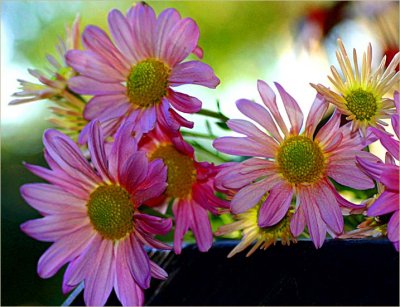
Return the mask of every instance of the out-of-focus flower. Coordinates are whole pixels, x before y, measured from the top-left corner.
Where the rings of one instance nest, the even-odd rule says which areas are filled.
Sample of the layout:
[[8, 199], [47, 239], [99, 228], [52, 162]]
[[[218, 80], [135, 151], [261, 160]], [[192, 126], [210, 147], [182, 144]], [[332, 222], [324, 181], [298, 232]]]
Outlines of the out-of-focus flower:
[[[176, 130], [181, 126], [192, 127], [193, 123], [188, 121], [179, 115], [173, 108], [181, 112], [190, 113], [198, 112], [201, 108], [201, 101], [194, 97], [176, 91], [171, 88], [185, 84], [197, 84], [211, 88], [215, 88], [219, 84], [219, 80], [215, 75], [211, 67], [204, 63], [197, 61], [182, 62], [191, 52], [202, 58], [202, 51], [197, 45], [199, 37], [199, 28], [191, 18], [181, 18], [178, 12], [174, 9], [166, 9], [157, 18], [153, 9], [145, 3], [141, 2], [132, 7], [125, 17], [119, 10], [112, 10], [108, 15], [109, 28], [114, 42], [112, 42], [106, 33], [96, 26], [88, 26], [83, 33], [83, 42], [87, 50], [82, 51], [76, 50], [67, 53], [68, 63], [81, 75], [71, 79], [70, 85], [73, 90], [81, 94], [94, 95], [85, 108], [84, 117], [89, 120], [97, 119], [102, 122], [112, 120], [119, 122], [128, 117], [135, 119], [136, 126], [135, 131], [145, 133], [152, 129], [157, 121], [165, 127]], [[82, 140], [86, 137], [83, 133]]]
[[144, 136], [139, 144], [140, 148], [146, 151], [150, 160], [161, 158], [167, 166], [168, 170], [167, 180], [168, 184], [166, 191], [162, 196], [147, 203], [148, 205], [157, 207], [164, 212], [172, 199], [172, 210], [175, 217], [174, 248], [176, 253], [180, 253], [184, 234], [190, 229], [192, 229], [200, 251], [208, 251], [212, 244], [213, 238], [208, 212], [215, 214], [219, 213], [218, 208], [228, 207], [228, 203], [215, 195], [214, 184], [214, 178], [219, 168], [208, 162], [196, 162], [194, 155], [194, 150], [189, 144], [185, 142], [180, 134], [172, 134], [158, 126], [153, 130]]
[[391, 96], [399, 81], [399, 74], [395, 72], [400, 60], [400, 53], [396, 54], [387, 68], [385, 70], [386, 57], [384, 57], [376, 71], [372, 72], [371, 61], [372, 63], [372, 48], [370, 43], [368, 47], [367, 52], [363, 54], [361, 70], [360, 70], [356, 51], [353, 49], [353, 65], [348, 56], [342, 41], [338, 38], [339, 50], [336, 54], [344, 79], [340, 75], [334, 66], [331, 66], [332, 76], [327, 76], [336, 89], [336, 92], [320, 84], [311, 84], [327, 101], [335, 105], [341, 113], [347, 116], [346, 119], [352, 122], [352, 131], [360, 130], [363, 135], [366, 136], [368, 127], [376, 127], [382, 130], [386, 124], [382, 119], [389, 118], [393, 111], [393, 100], [385, 96], [388, 92]]
[[217, 175], [217, 180], [223, 188], [238, 190], [231, 202], [231, 209], [234, 214], [242, 213], [255, 206], [268, 191], [269, 195], [259, 210], [258, 223], [260, 227], [268, 227], [278, 224], [287, 214], [294, 196], [296, 200], [296, 207], [290, 223], [292, 234], [296, 237], [302, 233], [306, 224], [312, 240], [318, 249], [323, 244], [327, 230], [334, 236], [343, 232], [343, 219], [340, 206], [358, 208], [339, 195], [328, 178], [328, 176], [341, 184], [358, 189], [366, 189], [374, 187], [374, 182], [359, 169], [355, 159], [356, 155], [375, 162], [376, 157], [362, 150], [364, 146], [360, 135], [352, 135], [349, 124], [339, 127], [341, 113], [335, 112], [324, 126], [314, 135], [316, 129], [328, 107], [322, 96], [317, 95], [305, 124], [304, 131], [300, 133], [304, 116], [296, 101], [276, 82], [276, 86], [282, 98], [291, 126], [289, 131], [278, 109], [275, 94], [265, 82], [258, 80], [258, 90], [267, 109], [254, 102], [244, 99], [236, 102], [238, 109], [261, 126], [264, 132], [252, 123], [245, 120], [229, 120], [227, 124], [232, 130], [245, 135], [247, 137], [222, 137], [214, 141], [214, 148], [228, 154], [254, 157], [245, 161], [226, 168]]
[[230, 224], [221, 226], [216, 233], [216, 235], [221, 236], [232, 233], [236, 231], [242, 231], [243, 237], [239, 243], [228, 255], [229, 258], [249, 247], [253, 243], [255, 243], [246, 256], [251, 256], [258, 248], [266, 250], [271, 244], [275, 244], [277, 240], [281, 240], [282, 245], [290, 245], [291, 242], [297, 243], [290, 230], [290, 219], [293, 214], [293, 210], [289, 210], [283, 218], [275, 225], [267, 227], [260, 227], [258, 224], [258, 214], [260, 209], [260, 205], [265, 201], [266, 197], [263, 197], [261, 201], [256, 206], [249, 209], [243, 213], [238, 214], [234, 216], [235, 222]]
[[66, 27], [66, 37], [65, 41], [60, 39], [57, 49], [61, 62], [51, 55], [47, 55], [47, 60], [51, 66], [48, 70], [49, 74], [36, 69], [28, 69], [29, 73], [40, 81], [43, 84], [38, 84], [22, 80], [18, 80], [20, 83], [22, 91], [12, 95], [19, 98], [10, 101], [10, 105], [13, 105], [46, 99], [53, 101], [58, 106], [50, 107], [54, 117], [49, 119], [56, 127], [76, 140], [79, 133], [87, 123], [83, 116], [83, 111], [86, 103], [79, 97], [70, 91], [68, 87], [69, 79], [77, 74], [66, 62], [65, 55], [68, 50], [74, 49], [78, 49], [80, 45], [80, 18], [77, 16], [71, 27]]
[[134, 306], [143, 304], [143, 289], [149, 288], [151, 276], [161, 279], [167, 278], [166, 272], [150, 260], [145, 252], [144, 244], [155, 248], [171, 249], [170, 247], [154, 239], [155, 234], [162, 235], [167, 233], [172, 225], [171, 220], [143, 214], [139, 211], [139, 207], [146, 201], [161, 194], [166, 186], [166, 168], [160, 159], [149, 162], [145, 152], [136, 151], [136, 145], [126, 125], [119, 130], [109, 152], [105, 152], [103, 135], [99, 122], [93, 122], [90, 127], [88, 146], [92, 163], [86, 160], [78, 147], [70, 138], [55, 130], [47, 130], [44, 135], [45, 157], [50, 169], [38, 166], [25, 164], [29, 170], [50, 183], [38, 183], [22, 185], [21, 194], [28, 203], [42, 214], [43, 218], [29, 221], [21, 225], [22, 230], [30, 236], [41, 241], [55, 242], [41, 257], [38, 264], [38, 274], [43, 278], [50, 278], [65, 264], [70, 262], [64, 275], [63, 292], [67, 293], [84, 280], [84, 300], [87, 305], [104, 305], [113, 288], [123, 305]]

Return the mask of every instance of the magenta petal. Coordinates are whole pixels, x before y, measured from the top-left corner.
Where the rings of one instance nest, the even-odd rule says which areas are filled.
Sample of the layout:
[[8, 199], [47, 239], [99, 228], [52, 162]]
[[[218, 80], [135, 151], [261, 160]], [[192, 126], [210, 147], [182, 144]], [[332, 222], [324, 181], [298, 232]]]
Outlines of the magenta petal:
[[86, 200], [78, 198], [74, 196], [70, 193], [68, 193], [56, 186], [48, 184], [40, 183], [36, 183], [34, 184], [27, 184], [23, 185], [20, 189], [21, 194], [27, 203], [44, 215], [51, 214], [59, 214], [65, 212], [66, 208], [71, 212], [86, 212]]
[[374, 202], [368, 209], [367, 214], [368, 212], [368, 216], [377, 216], [384, 215], [391, 212], [399, 210], [399, 197], [398, 193], [392, 193], [388, 191], [384, 191]]
[[210, 221], [208, 216], [208, 212], [202, 207], [193, 203], [190, 205], [192, 212], [193, 217], [192, 222], [190, 226], [196, 239], [197, 244], [200, 251], [205, 252], [209, 250], [212, 245], [213, 239]]
[[278, 108], [276, 101], [276, 97], [273, 91], [268, 85], [267, 83], [261, 80], [258, 80], [257, 84], [258, 90], [263, 101], [266, 106], [271, 113], [274, 118], [285, 136], [289, 133], [282, 117]]
[[174, 67], [169, 78], [169, 82], [171, 86], [177, 86], [185, 84], [195, 84], [204, 86], [210, 88], [216, 88], [220, 81], [215, 75], [213, 69], [208, 65], [204, 63], [197, 61], [186, 61], [188, 62], [181, 63]]
[[86, 76], [78, 76], [71, 78], [68, 82], [70, 89], [79, 94], [98, 95], [111, 95], [126, 94], [126, 87], [119, 83], [118, 82], [110, 83], [101, 82]]
[[108, 170], [108, 163], [105, 152], [104, 143], [104, 137], [98, 121], [91, 122], [90, 136], [88, 142], [88, 146], [91, 156], [91, 160], [95, 168], [98, 172], [104, 181], [109, 181]]
[[180, 200], [172, 206], [173, 212], [175, 217], [175, 221], [174, 244], [174, 249], [176, 254], [181, 254], [181, 247], [183, 239], [184, 234], [189, 230], [189, 226], [192, 222], [192, 210], [190, 210], [190, 203], [186, 200]]
[[398, 242], [399, 240], [400, 233], [399, 232], [399, 211], [397, 210], [392, 216], [388, 224], [388, 237], [390, 241], [394, 242]]
[[201, 110], [202, 102], [198, 99], [192, 96], [190, 96], [186, 94], [169, 90], [169, 94], [167, 98], [169, 100], [173, 107], [174, 107], [179, 111], [186, 113], [195, 113]]
[[213, 145], [217, 150], [227, 154], [243, 156], [250, 156], [271, 158], [275, 156], [276, 152], [275, 148], [272, 148], [260, 142], [254, 140], [247, 137], [221, 137], [213, 141]]
[[283, 182], [276, 185], [271, 191], [263, 205], [261, 206], [258, 217], [258, 223], [260, 227], [267, 227], [272, 226], [278, 223], [286, 214], [289, 208], [292, 199], [293, 191], [292, 187]]
[[81, 228], [65, 237], [54, 243], [46, 251], [40, 258], [38, 264], [38, 273], [40, 277], [44, 278], [48, 278], [52, 276], [66, 263], [72, 260], [81, 254], [82, 252], [91, 241], [95, 234], [92, 227], [88, 225], [87, 227]]
[[389, 152], [391, 154], [398, 159], [400, 158], [400, 145], [399, 141], [397, 141], [390, 135], [385, 132], [382, 131], [373, 127], [369, 128], [379, 139], [381, 143]]
[[119, 300], [120, 300], [123, 306], [141, 306], [143, 303], [143, 290], [137, 285], [130, 272], [128, 265], [127, 255], [125, 253], [125, 248], [126, 240], [122, 240], [116, 250], [116, 276], [114, 285], [115, 291]]
[[161, 57], [161, 53], [166, 47], [166, 39], [169, 35], [172, 29], [175, 25], [181, 18], [178, 11], [172, 8], [170, 8], [161, 12], [157, 19], [156, 32], [154, 47], [155, 47], [155, 55], [157, 58]]
[[137, 152], [132, 154], [130, 158], [126, 162], [123, 168], [122, 172], [120, 176], [120, 183], [125, 186], [126, 189], [130, 192], [135, 191], [138, 186], [144, 181], [147, 175], [148, 171], [148, 161], [146, 153], [142, 151]]
[[151, 273], [152, 277], [157, 278], [155, 279], [165, 280], [169, 277], [168, 276], [167, 272], [155, 263], [156, 262], [150, 261]]
[[95, 259], [92, 259], [92, 270], [85, 279], [84, 300], [88, 306], [104, 306], [111, 292], [114, 285], [115, 271], [114, 246], [114, 242], [107, 240], [103, 240], [100, 245], [97, 251]]
[[163, 218], [155, 216], [144, 214], [135, 214], [134, 216], [136, 221], [137, 219], [140, 223], [140, 226], [145, 233], [164, 235], [168, 233], [171, 229], [172, 225], [172, 220], [169, 218]]
[[171, 67], [174, 67], [175, 65], [183, 60], [196, 48], [199, 36], [199, 30], [196, 24], [193, 20], [189, 18], [185, 18], [177, 22], [171, 30], [168, 37], [166, 37], [164, 48], [161, 52], [161, 58], [165, 59]]
[[276, 125], [269, 111], [264, 108], [260, 105], [256, 103], [246, 99], [241, 99], [236, 102], [237, 108], [245, 115], [259, 124], [266, 129], [266, 131], [270, 133], [277, 141], [282, 141], [282, 138]]
[[299, 207], [298, 207], [292, 218], [290, 222], [290, 228], [293, 235], [294, 236], [296, 237], [300, 235], [304, 230], [306, 222], [303, 210], [301, 206]]
[[328, 185], [323, 183], [317, 188], [312, 192], [315, 193], [315, 199], [319, 209], [322, 218], [327, 225], [332, 229], [335, 234], [339, 234], [343, 232], [343, 228], [344, 224], [342, 214], [338, 204], [335, 200], [337, 199], [334, 194], [331, 190]]
[[303, 119], [304, 117], [302, 112], [298, 104], [292, 96], [288, 94], [280, 84], [275, 82], [275, 86], [276, 86], [280, 94], [290, 122], [292, 127], [291, 129], [291, 133], [298, 134], [299, 134], [301, 128], [303, 123]]
[[120, 117], [126, 114], [131, 107], [131, 106], [125, 94], [117, 94], [113, 95], [101, 95], [95, 96], [91, 99], [85, 107], [83, 115], [85, 119], [89, 120], [98, 119], [103, 121], [108, 119]]
[[316, 248], [320, 248], [322, 246], [326, 236], [326, 226], [324, 221], [322, 220], [320, 212], [311, 191], [306, 191], [302, 195], [300, 206], [302, 206], [305, 216], [310, 236]]
[[241, 189], [233, 198], [231, 202], [231, 209], [234, 214], [242, 213], [251, 208], [255, 206], [261, 199], [263, 195], [272, 189], [272, 188], [281, 181], [277, 175], [272, 175], [256, 183], [251, 184]]
[[309, 112], [309, 114], [307, 118], [305, 128], [305, 132], [307, 136], [312, 137], [318, 124], [319, 124], [329, 106], [329, 103], [327, 103], [322, 95], [318, 94], [317, 94]]
[[135, 233], [132, 233], [129, 240], [125, 246], [125, 252], [127, 256], [128, 266], [135, 280], [142, 289], [147, 289], [150, 285], [150, 280], [151, 276], [150, 271], [150, 266], [149, 259], [143, 247], [136, 237], [135, 238]]
[[390, 165], [385, 165], [384, 171], [381, 176], [379, 180], [386, 188], [387, 190], [394, 191], [398, 193], [399, 191], [399, 166], [388, 164]]
[[328, 121], [318, 132], [315, 138], [316, 140], [320, 142], [322, 146], [329, 143], [337, 134], [339, 130], [340, 121], [340, 117], [341, 115], [336, 109], [333, 114]]

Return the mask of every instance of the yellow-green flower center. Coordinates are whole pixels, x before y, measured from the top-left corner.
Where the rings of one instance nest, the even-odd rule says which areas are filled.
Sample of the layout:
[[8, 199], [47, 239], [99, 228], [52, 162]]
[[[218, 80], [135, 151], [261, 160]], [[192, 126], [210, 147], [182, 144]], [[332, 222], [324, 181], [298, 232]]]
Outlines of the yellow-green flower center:
[[115, 240], [121, 239], [133, 230], [133, 218], [134, 208], [130, 198], [130, 194], [122, 187], [114, 185], [104, 185], [97, 188], [91, 193], [90, 198], [87, 204], [88, 215], [93, 226], [102, 236], [108, 239]]
[[319, 145], [309, 138], [304, 136], [292, 136], [285, 140], [279, 149], [277, 157], [277, 161], [279, 166], [279, 170], [287, 181], [294, 184], [307, 183], [313, 183], [319, 180], [325, 168], [325, 161], [324, 156]]
[[346, 105], [349, 111], [354, 115], [357, 120], [369, 120], [376, 114], [377, 110], [377, 101], [373, 93], [366, 91], [362, 89], [357, 89], [352, 91], [344, 97], [346, 101]]
[[127, 84], [127, 94], [131, 103], [140, 107], [149, 107], [160, 102], [162, 98], [166, 95], [168, 87], [168, 80], [171, 70], [167, 65], [160, 61], [155, 59], [147, 59], [133, 66], [128, 77]]
[[192, 186], [196, 179], [196, 171], [193, 159], [186, 155], [181, 153], [172, 145], [164, 145], [159, 147], [155, 150], [151, 156], [151, 160], [158, 158], [162, 159], [168, 168], [167, 175], [168, 176], [167, 181], [168, 185], [166, 190], [166, 194], [168, 197], [179, 198], [184, 198], [190, 196], [192, 191]]

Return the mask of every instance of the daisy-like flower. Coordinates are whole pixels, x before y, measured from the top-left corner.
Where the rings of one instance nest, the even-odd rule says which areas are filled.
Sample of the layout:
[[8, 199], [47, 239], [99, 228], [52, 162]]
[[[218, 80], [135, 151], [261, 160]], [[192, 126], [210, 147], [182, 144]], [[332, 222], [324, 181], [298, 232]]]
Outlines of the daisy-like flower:
[[128, 117], [135, 118], [136, 126], [135, 131], [147, 132], [151, 130], [157, 121], [165, 127], [172, 127], [175, 131], [181, 126], [192, 127], [193, 123], [186, 120], [173, 109], [187, 113], [195, 113], [201, 109], [201, 101], [196, 98], [176, 91], [171, 88], [185, 84], [197, 84], [211, 88], [215, 88], [219, 83], [219, 79], [215, 76], [211, 67], [204, 63], [197, 61], [182, 62], [191, 52], [202, 57], [202, 51], [197, 45], [199, 37], [199, 28], [191, 18], [181, 18], [178, 12], [173, 9], [166, 9], [157, 18], [153, 9], [145, 3], [141, 2], [132, 7], [125, 17], [119, 10], [112, 10], [107, 17], [113, 42], [104, 31], [95, 26], [88, 26], [83, 33], [83, 42], [87, 50], [83, 51], [76, 50], [68, 52], [67, 57], [68, 63], [81, 75], [71, 79], [70, 85], [73, 90], [80, 94], [86, 94], [95, 96], [88, 102], [84, 114], [86, 119], [90, 120], [97, 119], [102, 122], [112, 120], [119, 122]]
[[382, 130], [386, 124], [382, 119], [389, 118], [393, 111], [393, 100], [385, 96], [387, 94], [392, 95], [394, 90], [399, 84], [399, 73], [396, 73], [396, 68], [399, 64], [400, 58], [400, 53], [396, 54], [385, 70], [386, 57], [383, 58], [376, 71], [372, 73], [372, 48], [370, 43], [368, 47], [367, 52], [363, 54], [361, 70], [360, 72], [356, 50], [353, 50], [353, 68], [342, 41], [338, 38], [339, 50], [336, 54], [343, 75], [343, 79], [334, 66], [331, 66], [332, 77], [327, 76], [336, 89], [336, 92], [320, 84], [311, 84], [327, 101], [335, 105], [340, 112], [345, 115], [347, 120], [351, 121], [353, 131], [360, 130], [363, 135], [366, 136], [368, 127], [376, 127]]
[[266, 250], [271, 244], [275, 244], [277, 240], [281, 240], [282, 245], [290, 245], [291, 242], [297, 242], [290, 230], [290, 219], [293, 213], [293, 210], [289, 210], [285, 216], [275, 225], [268, 227], [260, 227], [258, 224], [258, 215], [261, 203], [265, 201], [266, 197], [263, 197], [261, 201], [255, 206], [242, 213], [238, 214], [234, 216], [236, 221], [227, 225], [221, 226], [216, 233], [216, 235], [221, 236], [229, 234], [237, 231], [241, 231], [243, 235], [242, 239], [238, 245], [228, 254], [228, 258], [229, 258], [242, 251], [254, 243], [255, 243], [248, 253], [246, 255], [247, 257], [253, 254], [258, 248]]
[[147, 257], [144, 244], [155, 248], [171, 249], [170, 247], [154, 239], [155, 234], [163, 235], [169, 231], [172, 225], [171, 220], [143, 214], [139, 211], [139, 207], [146, 201], [161, 194], [166, 186], [166, 168], [160, 159], [149, 162], [145, 152], [136, 151], [136, 145], [129, 131], [125, 125], [117, 132], [115, 140], [109, 152], [105, 151], [102, 131], [98, 122], [93, 122], [90, 127], [88, 146], [91, 158], [91, 164], [86, 160], [78, 147], [70, 138], [55, 130], [47, 130], [44, 135], [45, 157], [50, 169], [38, 166], [25, 164], [29, 170], [50, 183], [42, 183], [26, 184], [21, 187], [21, 194], [28, 203], [42, 214], [43, 218], [29, 221], [21, 225], [22, 230], [31, 237], [43, 241], [54, 242], [51, 246], [41, 257], [38, 264], [38, 274], [43, 278], [48, 278], [54, 275], [64, 264], [69, 263], [64, 275], [63, 292], [67, 293], [84, 280], [84, 300], [87, 305], [104, 305], [113, 288], [122, 304], [132, 306], [143, 304], [143, 290], [149, 287], [151, 276], [162, 279], [167, 277], [166, 272]]
[[180, 134], [172, 134], [158, 126], [153, 130], [144, 136], [139, 144], [140, 148], [146, 151], [150, 160], [161, 158], [166, 165], [168, 170], [167, 180], [168, 184], [166, 191], [161, 197], [152, 200], [146, 204], [158, 207], [160, 211], [165, 211], [171, 200], [172, 202], [172, 210], [175, 217], [174, 250], [178, 255], [181, 251], [181, 247], [184, 235], [190, 228], [193, 232], [198, 245], [199, 250], [205, 252], [212, 246], [213, 238], [208, 212], [218, 214], [218, 208], [227, 208], [229, 203], [215, 196], [214, 184], [215, 174], [221, 169], [208, 162], [196, 162], [194, 155], [194, 150], [189, 144], [185, 142]]
[[245, 135], [247, 137], [222, 137], [214, 141], [214, 148], [228, 154], [253, 157], [237, 165], [229, 166], [225, 171], [218, 173], [217, 179], [225, 189], [239, 190], [231, 200], [231, 209], [234, 214], [242, 213], [255, 206], [268, 191], [268, 196], [261, 206], [258, 216], [258, 223], [261, 228], [277, 225], [287, 214], [294, 196], [296, 200], [295, 210], [290, 222], [291, 233], [296, 237], [302, 233], [306, 224], [312, 240], [318, 249], [323, 244], [327, 230], [333, 237], [343, 231], [343, 218], [339, 206], [356, 207], [341, 197], [330, 182], [329, 177], [341, 184], [358, 189], [366, 189], [374, 187], [374, 182], [360, 170], [356, 164], [356, 155], [373, 161], [377, 158], [361, 149], [365, 146], [360, 135], [351, 135], [349, 124], [340, 127], [340, 113], [335, 112], [324, 126], [315, 134], [316, 128], [328, 107], [322, 97], [318, 94], [313, 104], [303, 130], [303, 114], [296, 101], [280, 85], [276, 83], [291, 125], [290, 131], [278, 110], [275, 94], [265, 82], [258, 80], [258, 90], [267, 109], [256, 103], [243, 99], [236, 102], [238, 109], [245, 115], [260, 125], [263, 131], [249, 121], [236, 119], [227, 121], [228, 126], [234, 131]]
[[71, 27], [66, 27], [66, 37], [65, 41], [60, 39], [57, 49], [61, 62], [51, 55], [47, 55], [47, 60], [51, 66], [49, 69], [50, 75], [36, 69], [28, 69], [29, 73], [40, 81], [43, 84], [38, 84], [22, 80], [18, 80], [20, 83], [22, 91], [13, 94], [17, 99], [12, 100], [9, 104], [13, 105], [46, 99], [53, 101], [58, 106], [50, 107], [54, 116], [48, 120], [66, 134], [76, 139], [79, 133], [88, 122], [83, 117], [83, 111], [86, 103], [69, 90], [68, 85], [68, 80], [77, 74], [66, 62], [65, 55], [68, 50], [74, 49], [78, 49], [80, 45], [80, 18], [77, 16]]

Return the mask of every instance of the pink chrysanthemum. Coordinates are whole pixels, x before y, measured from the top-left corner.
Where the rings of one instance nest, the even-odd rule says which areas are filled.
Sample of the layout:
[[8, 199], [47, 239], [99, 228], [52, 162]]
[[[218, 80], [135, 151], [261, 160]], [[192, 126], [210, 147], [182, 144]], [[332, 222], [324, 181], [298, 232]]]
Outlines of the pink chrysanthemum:
[[214, 185], [214, 178], [219, 168], [208, 162], [197, 162], [194, 157], [194, 150], [189, 144], [185, 142], [180, 134], [176, 134], [172, 135], [157, 126], [153, 131], [145, 135], [139, 144], [140, 148], [148, 152], [150, 160], [161, 158], [167, 166], [168, 170], [167, 180], [168, 184], [166, 191], [162, 196], [149, 202], [149, 205], [159, 207], [161, 211], [165, 211], [170, 201], [173, 201], [172, 208], [175, 218], [174, 249], [176, 253], [180, 253], [184, 234], [190, 229], [192, 229], [200, 251], [207, 251], [212, 245], [213, 237], [208, 212], [209, 211], [214, 214], [218, 213], [218, 208], [228, 208], [227, 202], [215, 196]]
[[[387, 225], [387, 234], [389, 239], [394, 245], [397, 251], [399, 250], [399, 177], [400, 171], [399, 166], [395, 165], [393, 158], [385, 163], [376, 163], [359, 158], [358, 161], [369, 175], [374, 179], [381, 183], [385, 188], [384, 190], [368, 209], [367, 214], [372, 217], [393, 213]], [[399, 152], [400, 142], [396, 140], [390, 135], [377, 129], [372, 129], [372, 132], [376, 134], [382, 144], [397, 161], [399, 160]], [[399, 131], [400, 107], [399, 92], [396, 91], [394, 95], [394, 99], [396, 107], [396, 113], [392, 115], [391, 120], [397, 139], [399, 139]]]
[[211, 67], [204, 63], [197, 61], [182, 62], [191, 52], [202, 57], [202, 51], [197, 45], [199, 37], [199, 28], [191, 18], [181, 18], [178, 12], [173, 9], [166, 9], [157, 17], [151, 7], [142, 2], [137, 4], [129, 10], [125, 17], [119, 10], [112, 10], [108, 15], [109, 28], [114, 42], [112, 42], [106, 33], [96, 26], [88, 26], [83, 33], [83, 41], [87, 51], [70, 51], [67, 55], [68, 62], [80, 75], [70, 80], [70, 87], [79, 94], [94, 95], [85, 109], [85, 118], [89, 120], [98, 119], [102, 122], [115, 121], [120, 121], [129, 116], [135, 119], [137, 126], [136, 131], [146, 132], [151, 130], [157, 121], [165, 127], [171, 127], [175, 130], [181, 126], [192, 127], [193, 123], [186, 120], [177, 113], [173, 108], [186, 113], [195, 113], [201, 109], [201, 101], [194, 97], [174, 91], [171, 87], [179, 86], [185, 84], [196, 84], [214, 88], [219, 84], [219, 79], [215, 75]]
[[166, 234], [172, 226], [171, 220], [140, 213], [139, 206], [149, 199], [160, 195], [166, 187], [166, 168], [160, 159], [148, 162], [145, 152], [136, 151], [136, 145], [129, 130], [124, 125], [117, 133], [116, 138], [108, 154], [104, 148], [103, 134], [97, 121], [90, 125], [88, 146], [91, 157], [91, 164], [86, 160], [77, 146], [72, 140], [56, 130], [47, 130], [44, 135], [45, 157], [50, 169], [27, 164], [27, 168], [35, 174], [50, 182], [50, 184], [40, 183], [22, 185], [21, 194], [31, 206], [39, 211], [45, 217], [24, 223], [21, 227], [24, 232], [37, 240], [55, 242], [41, 257], [38, 264], [38, 274], [43, 278], [48, 278], [54, 275], [64, 264], [69, 263], [64, 276], [63, 290], [65, 294], [84, 280], [84, 298], [86, 305], [104, 305], [113, 288], [123, 305], [141, 305], [143, 301], [143, 290], [149, 287], [151, 276], [162, 279], [167, 277], [166, 272], [149, 259], [144, 248], [144, 244], [156, 248], [170, 249], [170, 247], [154, 239], [154, 234]]
[[254, 206], [269, 192], [258, 213], [258, 226], [265, 227], [275, 225], [287, 214], [293, 197], [296, 197], [296, 207], [290, 223], [292, 233], [295, 237], [302, 233], [306, 223], [312, 240], [317, 248], [323, 245], [327, 230], [334, 236], [343, 232], [343, 219], [340, 206], [354, 207], [355, 206], [343, 199], [336, 191], [328, 177], [342, 184], [358, 189], [366, 189], [374, 187], [374, 182], [360, 170], [356, 164], [356, 155], [375, 162], [375, 157], [364, 151], [361, 136], [352, 135], [348, 124], [339, 128], [340, 114], [336, 111], [326, 124], [315, 134], [316, 128], [326, 111], [328, 106], [320, 95], [316, 97], [303, 130], [303, 115], [296, 101], [276, 82], [276, 86], [282, 98], [291, 126], [289, 131], [278, 109], [275, 94], [265, 82], [258, 80], [258, 90], [267, 109], [254, 102], [244, 99], [237, 101], [237, 107], [244, 114], [259, 124], [265, 131], [261, 130], [247, 120], [228, 120], [228, 126], [234, 131], [246, 135], [246, 137], [222, 137], [214, 141], [214, 147], [220, 151], [228, 154], [254, 157], [241, 163], [228, 167], [217, 175], [217, 179], [224, 188], [240, 191], [232, 198], [231, 209], [234, 214], [242, 213]]

